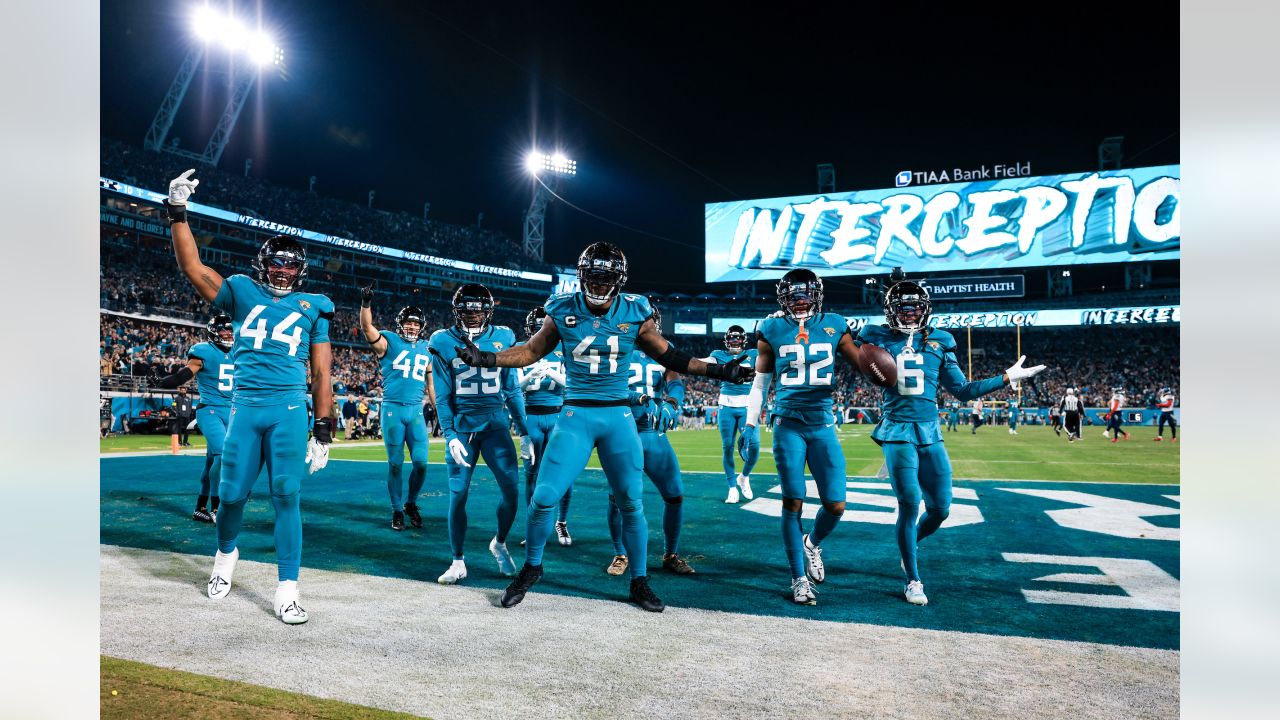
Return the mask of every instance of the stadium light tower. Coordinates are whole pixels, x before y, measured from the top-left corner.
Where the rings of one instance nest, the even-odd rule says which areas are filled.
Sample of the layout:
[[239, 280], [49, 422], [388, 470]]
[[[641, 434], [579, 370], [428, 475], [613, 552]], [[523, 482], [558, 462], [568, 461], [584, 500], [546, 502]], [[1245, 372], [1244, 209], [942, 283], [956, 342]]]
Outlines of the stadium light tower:
[[541, 260], [544, 258], [544, 224], [546, 207], [551, 201], [553, 192], [558, 191], [561, 180], [573, 177], [577, 172], [577, 163], [559, 151], [549, 155], [533, 149], [525, 158], [525, 169], [534, 177], [533, 197], [525, 218], [523, 234], [523, 248], [526, 253]]
[[[263, 29], [251, 30], [242, 20], [207, 5], [200, 5], [192, 16], [191, 29], [198, 42], [187, 55], [161, 104], [144, 140], [144, 148], [158, 152], [167, 152], [210, 166], [217, 165], [254, 84], [263, 70], [271, 66], [284, 66], [284, 52]], [[242, 57], [250, 60], [247, 68], [241, 63], [233, 63], [231, 74], [231, 96], [203, 152], [199, 153], [182, 149], [173, 144], [166, 144], [166, 138], [198, 67], [208, 52], [218, 50], [230, 53], [234, 59]]]

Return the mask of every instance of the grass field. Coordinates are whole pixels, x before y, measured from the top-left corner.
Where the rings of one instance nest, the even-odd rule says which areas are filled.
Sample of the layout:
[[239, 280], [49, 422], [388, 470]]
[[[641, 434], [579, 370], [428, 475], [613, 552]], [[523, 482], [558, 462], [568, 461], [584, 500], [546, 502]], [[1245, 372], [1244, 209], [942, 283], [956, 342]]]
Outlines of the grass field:
[[[1130, 427], [1131, 440], [1112, 444], [1104, 438], [1100, 427], [1086, 427], [1081, 442], [1070, 444], [1044, 426], [1025, 426], [1013, 437], [1002, 427], [982, 427], [973, 435], [967, 427], [945, 434], [955, 478], [1148, 483], [1178, 483], [1180, 474], [1180, 446], [1167, 440], [1153, 443], [1154, 427]], [[720, 437], [716, 429], [672, 432], [668, 435], [684, 470], [696, 472], [714, 472], [721, 469]], [[869, 436], [872, 426], [844, 426], [839, 434], [846, 457], [849, 476], [876, 476], [882, 466], [881, 452]], [[117, 436], [101, 441], [102, 453], [161, 451], [169, 450], [169, 436]], [[386, 452], [379, 443], [344, 447], [344, 441], [337, 441], [330, 455], [336, 459], [384, 461]], [[769, 432], [764, 432], [758, 473], [775, 473]], [[443, 462], [443, 443], [434, 438], [430, 450], [430, 462]], [[203, 437], [192, 435], [193, 451], [204, 447]], [[590, 467], [600, 467], [593, 456]]]

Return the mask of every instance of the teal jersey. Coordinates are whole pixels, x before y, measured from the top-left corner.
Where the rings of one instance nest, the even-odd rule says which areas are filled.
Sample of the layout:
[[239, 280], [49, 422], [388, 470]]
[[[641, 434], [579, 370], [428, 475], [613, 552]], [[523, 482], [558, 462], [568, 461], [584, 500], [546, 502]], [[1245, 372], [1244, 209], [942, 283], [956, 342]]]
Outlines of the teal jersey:
[[406, 341], [400, 335], [384, 330], [379, 333], [387, 344], [386, 352], [379, 361], [383, 386], [383, 398], [385, 402], [417, 406], [422, 406], [426, 390], [426, 377], [430, 367], [431, 359], [427, 340], [421, 338], [413, 342]]
[[810, 425], [833, 424], [832, 408], [837, 344], [848, 331], [846, 320], [838, 314], [824, 312], [804, 323], [807, 336], [801, 334], [799, 323], [779, 312], [768, 317], [760, 323], [757, 335], [771, 345], [775, 359], [775, 400], [774, 415], [793, 419]]
[[883, 412], [886, 419], [894, 422], [915, 423], [937, 420], [937, 397], [940, 384], [960, 401], [971, 400], [999, 389], [1005, 384], [1000, 376], [975, 382], [967, 382], [958, 364], [956, 341], [948, 331], [930, 328], [926, 338], [918, 335], [911, 339], [912, 347], [908, 349], [908, 336], [890, 329], [884, 325], [866, 325], [858, 335], [854, 343], [860, 346], [865, 343], [874, 344], [888, 351], [896, 360], [898, 381], [896, 386], [883, 389]]
[[1019, 408], [1018, 402], [1015, 400], [1011, 400], [1007, 402], [1007, 407], [1010, 414], [1015, 414], [1018, 412]]
[[334, 310], [333, 302], [324, 295], [296, 292], [277, 297], [245, 274], [238, 274], [225, 278], [213, 304], [214, 308], [228, 314], [237, 329], [232, 355], [235, 366], [234, 401], [254, 405], [266, 405], [295, 399], [301, 401], [305, 395], [308, 381], [307, 366], [312, 345], [330, 343], [329, 326]]
[[[477, 432], [499, 421], [505, 427], [508, 420], [496, 418], [505, 405], [511, 409], [510, 419], [515, 422], [518, 434], [525, 435], [524, 398], [517, 387], [515, 370], [504, 368], [477, 368], [466, 365], [458, 356], [458, 350], [463, 344], [463, 333], [456, 327], [438, 330], [431, 335], [428, 344], [432, 359], [432, 371], [438, 421], [447, 439], [451, 434]], [[506, 326], [491, 325], [472, 340], [481, 351], [499, 352], [514, 345], [514, 333]]]
[[[663, 375], [667, 369], [643, 352], [637, 349], [632, 351], [629, 361], [629, 374], [628, 389], [633, 393], [656, 397], [663, 388]], [[636, 406], [632, 412], [638, 429], [656, 429], [657, 423], [653, 415], [656, 405], [650, 403], [643, 406]]]
[[223, 407], [230, 405], [234, 386], [234, 366], [230, 351], [225, 351], [209, 342], [194, 344], [188, 351], [188, 358], [200, 360], [203, 366], [196, 374], [197, 387], [201, 405]]
[[[563, 405], [565, 387], [544, 376], [523, 390], [526, 406], [536, 406], [559, 407]], [[542, 359], [549, 365], [551, 370], [563, 376], [565, 372], [562, 349], [556, 348]], [[533, 366], [516, 369], [517, 385], [523, 387], [526, 376], [531, 372]], [[519, 341], [514, 346], [524, 345], [526, 341]]]
[[[719, 383], [719, 393], [724, 396], [745, 396], [749, 394], [751, 387], [751, 383], [736, 384], [722, 379]], [[735, 354], [726, 349], [719, 349], [712, 352], [710, 356], [716, 363], [726, 364], [741, 356], [743, 353]], [[756, 362], [757, 350], [752, 348], [744, 351], [748, 358], [741, 365], [754, 368]]]
[[566, 400], [625, 401], [629, 396], [628, 388], [630, 373], [629, 362], [641, 326], [653, 312], [649, 301], [641, 295], [622, 293], [613, 302], [605, 314], [597, 317], [589, 310], [580, 292], [552, 295], [544, 306], [562, 339], [563, 360], [567, 377]]

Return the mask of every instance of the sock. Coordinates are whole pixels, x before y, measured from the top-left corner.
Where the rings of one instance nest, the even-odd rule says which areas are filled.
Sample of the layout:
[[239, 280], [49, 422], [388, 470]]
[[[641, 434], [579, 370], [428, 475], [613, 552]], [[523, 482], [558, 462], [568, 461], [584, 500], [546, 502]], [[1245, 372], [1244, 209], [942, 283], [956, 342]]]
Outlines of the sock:
[[506, 538], [515, 520], [518, 509], [517, 499], [518, 493], [518, 485], [515, 478], [511, 477], [508, 482], [498, 482], [501, 494], [497, 510], [497, 539], [499, 543], [505, 543]]
[[567, 522], [567, 516], [572, 494], [572, 486], [566, 492], [559, 504], [559, 509], [558, 518], [559, 522]]
[[835, 528], [841, 516], [830, 512], [824, 506], [819, 509], [815, 519], [813, 529], [810, 535], [810, 542], [817, 547]]
[[392, 511], [396, 512], [403, 509], [403, 477], [402, 475], [403, 463], [389, 463], [388, 467], [387, 486]]
[[242, 523], [244, 509], [247, 502], [247, 498], [234, 503], [229, 502], [223, 505], [216, 524], [218, 550], [224, 553], [230, 553], [236, 549], [237, 539]]
[[670, 499], [664, 499], [663, 530], [666, 544], [665, 549], [666, 553], [675, 554], [679, 553], [679, 542], [682, 523], [683, 511], [682, 497], [677, 497]]
[[205, 493], [198, 496], [197, 505], [197, 510], [206, 508], [208, 501], [208, 497]]
[[526, 564], [533, 566], [541, 566], [545, 544], [552, 532], [553, 518], [553, 506], [542, 506], [532, 502], [529, 506], [527, 523]]
[[920, 580], [916, 564], [917, 534], [916, 518], [919, 504], [917, 500], [910, 502], [898, 502], [898, 513], [895, 523], [895, 533], [902, 560], [906, 570], [908, 581]]
[[200, 480], [200, 496], [208, 496], [210, 492], [211, 483], [216, 483], [211, 471], [214, 461], [217, 456], [211, 455], [206, 455], [205, 461]]
[[641, 499], [637, 496], [629, 506], [618, 505], [622, 518], [622, 534], [623, 544], [629, 559], [630, 578], [634, 579], [647, 575], [647, 524], [643, 511], [643, 504]]
[[623, 524], [621, 511], [617, 506], [612, 495], [609, 495], [608, 522], [608, 527], [615, 551], [615, 555], [626, 555], [627, 553], [622, 541], [622, 528]]
[[427, 471], [427, 462], [413, 462], [408, 484], [408, 491], [406, 503], [416, 505], [418, 497], [425, 483]]
[[210, 507], [210, 511], [217, 511], [219, 508], [219, 496], [214, 495], [209, 499], [211, 500]]
[[278, 565], [278, 579], [282, 581], [298, 579], [301, 558], [302, 538], [302, 525], [298, 492], [282, 496], [273, 495], [271, 499], [276, 513], [274, 532]]
[[468, 522], [466, 503], [469, 493], [469, 489], [459, 491], [450, 490], [448, 518], [448, 530], [454, 559], [463, 559], [463, 548]]
[[804, 565], [801, 512], [788, 510], [783, 508], [781, 518], [781, 527], [785, 551], [790, 569], [792, 579], [805, 576]]

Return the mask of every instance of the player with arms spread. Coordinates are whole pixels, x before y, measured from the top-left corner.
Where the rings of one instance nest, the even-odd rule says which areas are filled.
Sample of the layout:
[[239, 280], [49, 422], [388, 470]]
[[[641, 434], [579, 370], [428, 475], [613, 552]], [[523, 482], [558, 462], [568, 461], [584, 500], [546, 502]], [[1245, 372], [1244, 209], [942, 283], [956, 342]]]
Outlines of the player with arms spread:
[[[424, 523], [416, 501], [425, 481], [428, 465], [428, 434], [423, 414], [424, 395], [434, 404], [434, 390], [432, 386], [431, 357], [422, 335], [425, 328], [425, 313], [416, 306], [405, 306], [397, 313], [395, 334], [374, 326], [371, 306], [374, 288], [370, 285], [361, 289], [360, 327], [364, 337], [379, 360], [383, 387], [380, 424], [389, 464], [387, 485], [392, 511], [391, 529], [398, 531], [405, 529], [406, 514], [413, 528], [421, 528]], [[408, 496], [404, 494], [403, 468], [406, 440], [409, 447], [412, 468], [408, 482]]]
[[234, 364], [230, 355], [234, 341], [234, 329], [231, 318], [225, 314], [218, 314], [211, 318], [205, 329], [210, 340], [192, 345], [188, 352], [188, 363], [174, 374], [159, 380], [159, 388], [177, 388], [195, 376], [200, 402], [196, 409], [197, 421], [207, 444], [206, 460], [201, 476], [201, 489], [192, 518], [197, 521], [214, 524], [219, 505], [219, 484], [227, 425], [229, 420], [234, 378]]
[[558, 345], [564, 346], [567, 383], [564, 405], [547, 446], [529, 510], [525, 566], [500, 598], [504, 608], [516, 606], [543, 574], [543, 550], [551, 531], [552, 511], [596, 449], [611, 491], [623, 517], [624, 544], [630, 559], [630, 599], [648, 611], [661, 612], [665, 606], [648, 585], [646, 561], [647, 529], [642, 507], [643, 448], [635, 430], [628, 387], [630, 355], [635, 346], [667, 368], [678, 372], [746, 383], [754, 371], [739, 364], [706, 364], [671, 346], [653, 324], [651, 304], [644, 296], [620, 293], [627, 279], [627, 261], [621, 250], [608, 243], [598, 242], [587, 247], [579, 257], [577, 268], [581, 292], [553, 295], [544, 306], [548, 316], [541, 329], [524, 345], [493, 353], [468, 344], [459, 354], [470, 365], [483, 368], [530, 366]]
[[[718, 426], [722, 443], [722, 462], [729, 491], [724, 503], [737, 503], [740, 497], [747, 500], [753, 499], [749, 478], [758, 458], [759, 452], [758, 434], [753, 436], [754, 440], [735, 442], [745, 428], [748, 397], [750, 390], [749, 386], [720, 381], [718, 401]], [[715, 363], [726, 363], [734, 361], [745, 354], [745, 365], [755, 368], [757, 352], [755, 348], [746, 350], [747, 338], [745, 329], [738, 325], [728, 327], [723, 339], [724, 349], [715, 350], [704, 361]], [[735, 473], [735, 451], [742, 453], [743, 467], [741, 474]]]
[[[917, 568], [917, 543], [937, 530], [948, 516], [952, 493], [952, 471], [935, 410], [939, 384], [960, 401], [972, 400], [1034, 376], [1045, 369], [1044, 364], [1024, 369], [1025, 355], [1002, 375], [967, 383], [956, 358], [956, 341], [949, 332], [928, 327], [931, 305], [927, 290], [915, 281], [899, 280], [886, 291], [884, 306], [887, 325], [866, 325], [855, 340], [859, 347], [869, 344], [886, 350], [896, 361], [897, 385], [884, 388], [883, 417], [871, 437], [881, 447], [898, 505], [896, 533], [907, 582], [903, 592], [907, 601], [918, 606], [928, 603]], [[922, 495], [926, 511], [917, 524]]]
[[[846, 488], [845, 457], [835, 432], [832, 411], [836, 354], [858, 368], [858, 353], [843, 316], [822, 312], [823, 282], [809, 269], [792, 269], [777, 282], [776, 291], [781, 310], [763, 320], [757, 330], [756, 376], [749, 395], [742, 442], [758, 442], [758, 419], [769, 385], [776, 372], [773, 449], [783, 496], [781, 531], [789, 568], [793, 601], [798, 604], [817, 605], [816, 593], [811, 584], [825, 581], [825, 571], [820, 544], [832, 531], [845, 511]], [[818, 510], [812, 533], [805, 535], [801, 517], [806, 489], [804, 466], [808, 463], [823, 507]]]
[[[517, 370], [517, 383], [524, 394], [528, 428], [532, 449], [525, 457], [525, 506], [531, 502], [541, 459], [545, 456], [546, 445], [556, 425], [556, 420], [563, 403], [566, 380], [564, 373], [563, 352], [558, 348], [532, 366]], [[560, 502], [555, 531], [560, 546], [572, 546], [572, 539], [567, 526], [567, 515], [573, 489], [571, 485]], [[525, 324], [526, 338], [530, 338], [540, 330], [546, 318], [546, 310], [540, 306], [533, 309], [526, 315]], [[515, 344], [523, 345], [523, 341]]]
[[[326, 296], [299, 292], [307, 270], [305, 248], [294, 238], [278, 234], [264, 242], [253, 264], [254, 277], [239, 274], [224, 278], [202, 263], [186, 217], [187, 200], [198, 185], [190, 170], [171, 182], [165, 205], [171, 225], [173, 246], [178, 265], [203, 298], [229, 316], [238, 329], [232, 355], [235, 362], [235, 380], [220, 481], [221, 511], [216, 523], [218, 548], [208, 586], [208, 597], [219, 600], [229, 595], [232, 573], [239, 554], [237, 546], [245, 505], [261, 469], [266, 467], [272, 504], [276, 513], [274, 530], [279, 580], [273, 605], [276, 616], [287, 624], [303, 624], [309, 617], [299, 603], [298, 584], [303, 531], [298, 496], [303, 476], [326, 466], [333, 422], [323, 413], [332, 406], [330, 323], [335, 307]], [[311, 441], [307, 441], [307, 360], [316, 416]]]
[[449, 485], [448, 527], [453, 555], [451, 566], [437, 579], [440, 584], [455, 584], [468, 576], [464, 560], [464, 543], [468, 520], [466, 508], [476, 457], [483, 457], [502, 493], [497, 508], [497, 532], [488, 545], [502, 575], [511, 576], [517, 571], [504, 542], [518, 511], [518, 458], [509, 431], [513, 422], [521, 439], [522, 456], [532, 448], [526, 425], [524, 397], [516, 385], [515, 373], [469, 362], [465, 350], [479, 346], [491, 351], [512, 347], [516, 338], [509, 327], [490, 325], [495, 305], [491, 292], [483, 285], [471, 283], [458, 286], [451, 301], [455, 326], [436, 331], [430, 338], [436, 411], [447, 446], [446, 461]]

